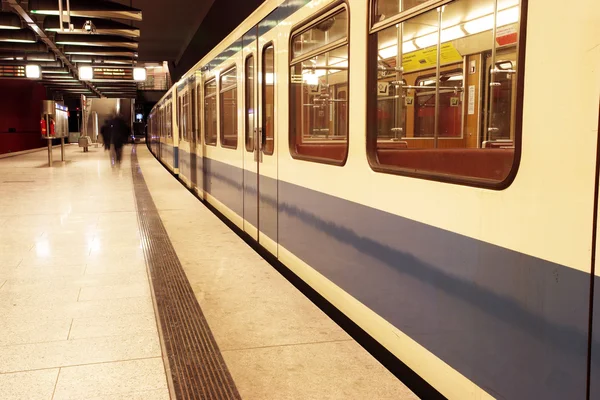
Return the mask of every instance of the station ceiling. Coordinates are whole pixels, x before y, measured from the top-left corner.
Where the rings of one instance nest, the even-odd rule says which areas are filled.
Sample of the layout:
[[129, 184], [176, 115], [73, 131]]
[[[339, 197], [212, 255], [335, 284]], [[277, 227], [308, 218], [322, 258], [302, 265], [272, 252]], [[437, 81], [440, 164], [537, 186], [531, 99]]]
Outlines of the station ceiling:
[[[77, 96], [84, 94], [93, 97], [135, 97], [138, 86], [133, 79], [133, 67], [143, 65], [147, 62], [168, 62], [173, 80], [176, 80], [250, 14], [264, 0], [69, 0], [71, 27], [60, 31], [58, 0], [0, 0], [2, 5], [0, 13], [0, 77], [8, 77], [15, 71], [24, 71], [25, 65], [35, 63], [42, 68], [41, 82], [54, 93], [64, 96]], [[81, 80], [78, 73], [81, 65], [94, 67], [94, 79]], [[67, 0], [63, 0], [63, 15], [66, 16]], [[103, 71], [104, 75], [96, 76], [96, 71]]]

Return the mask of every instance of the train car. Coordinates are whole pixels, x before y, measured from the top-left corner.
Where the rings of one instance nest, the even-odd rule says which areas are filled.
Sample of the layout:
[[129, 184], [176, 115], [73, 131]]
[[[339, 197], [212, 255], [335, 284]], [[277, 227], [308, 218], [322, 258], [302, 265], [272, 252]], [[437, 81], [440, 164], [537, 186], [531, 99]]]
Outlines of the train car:
[[[584, 0], [567, 9], [563, 2], [515, 0], [268, 0], [190, 70], [152, 112], [154, 130], [165, 131], [165, 121], [185, 127], [172, 144], [180, 147], [180, 180], [289, 268], [448, 399], [568, 399], [600, 398], [600, 315], [600, 296], [593, 291], [600, 272], [596, 267], [598, 192], [598, 138], [600, 83], [600, 2]], [[161, 118], [168, 97], [181, 103], [172, 120]], [[158, 157], [168, 165], [165, 149], [162, 145]]]
[[149, 135], [151, 142], [150, 148], [153, 153], [172, 173], [179, 174], [179, 142], [180, 138], [179, 129], [178, 109], [177, 96], [177, 87], [172, 87], [159, 101], [153, 109], [150, 115], [150, 119], [154, 122], [150, 129]]

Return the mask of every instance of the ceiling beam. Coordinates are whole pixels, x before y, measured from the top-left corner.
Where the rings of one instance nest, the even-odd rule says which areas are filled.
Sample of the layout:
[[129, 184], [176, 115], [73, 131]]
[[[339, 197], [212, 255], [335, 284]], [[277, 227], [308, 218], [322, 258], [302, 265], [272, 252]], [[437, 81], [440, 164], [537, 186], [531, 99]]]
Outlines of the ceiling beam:
[[[5, 0], [26, 23], [40, 38], [56, 55], [71, 71], [74, 77], [78, 78], [78, 72], [76, 68], [67, 57], [46, 34], [23, 8], [17, 0]], [[95, 88], [92, 84], [88, 82], [83, 83], [94, 93], [102, 97], [102, 93]]]

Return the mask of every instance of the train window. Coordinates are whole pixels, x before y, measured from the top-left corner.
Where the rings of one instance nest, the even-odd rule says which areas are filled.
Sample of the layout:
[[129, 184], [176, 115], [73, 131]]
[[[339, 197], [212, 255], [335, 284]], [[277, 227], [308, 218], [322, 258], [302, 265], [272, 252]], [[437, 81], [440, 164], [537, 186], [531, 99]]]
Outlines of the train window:
[[255, 107], [254, 104], [254, 91], [255, 79], [254, 56], [251, 55], [246, 58], [245, 65], [245, 146], [247, 151], [253, 152], [255, 147], [254, 138], [255, 123], [254, 112]]
[[237, 119], [237, 70], [235, 67], [225, 72], [220, 75], [220, 138], [222, 147], [237, 149], [238, 128]]
[[271, 43], [263, 48], [263, 65], [262, 78], [263, 86], [262, 101], [262, 123], [263, 127], [262, 144], [263, 153], [267, 155], [272, 155], [274, 151], [275, 125], [274, 107], [275, 85], [275, 71], [274, 48]]
[[432, 0], [373, 0], [372, 19], [373, 24], [383, 21], [390, 18], [403, 11], [409, 10], [427, 3], [432, 3]]
[[[367, 154], [371, 166], [378, 171], [492, 188], [504, 188], [514, 174], [520, 142], [520, 131], [517, 127], [516, 109], [523, 93], [517, 93], [518, 70], [520, 7], [519, 0], [507, 0], [500, 3], [493, 0], [458, 0], [443, 6], [435, 7], [436, 2], [430, 1], [408, 13], [398, 13], [382, 26], [378, 24], [372, 27], [369, 39], [369, 76]], [[394, 2], [374, 1], [374, 10], [383, 9], [385, 3]]]
[[205, 83], [204, 92], [204, 129], [205, 143], [208, 145], [216, 146], [217, 140], [217, 86], [215, 78]]
[[[309, 29], [301, 28], [300, 32], [292, 35], [293, 57], [291, 62], [290, 103], [290, 151], [294, 158], [341, 165], [345, 162], [348, 150], [348, 80], [349, 72], [348, 33], [348, 13], [344, 5], [332, 10], [310, 22]], [[310, 51], [303, 51], [304, 43], [308, 43]]]

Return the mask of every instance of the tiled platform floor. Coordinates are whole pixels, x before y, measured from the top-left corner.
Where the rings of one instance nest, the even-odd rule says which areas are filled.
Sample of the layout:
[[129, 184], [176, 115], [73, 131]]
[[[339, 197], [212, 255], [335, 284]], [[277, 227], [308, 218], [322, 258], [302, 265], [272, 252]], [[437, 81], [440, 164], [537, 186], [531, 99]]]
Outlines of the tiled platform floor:
[[[55, 168], [47, 168], [45, 151], [0, 160], [0, 399], [170, 399], [168, 391], [144, 258], [141, 252], [129, 159], [125, 160], [120, 169], [112, 169], [105, 153], [99, 148], [84, 154], [76, 146], [67, 146], [67, 163], [55, 162]], [[59, 159], [59, 150], [55, 150], [54, 159]]]
[[[68, 163], [47, 168], [45, 151], [0, 160], [0, 399], [169, 399], [169, 395], [144, 257], [141, 247], [128, 151], [120, 169], [111, 169], [107, 155], [99, 148], [86, 153], [74, 146], [68, 146]], [[158, 164], [144, 146], [138, 146], [139, 163], [161, 218], [243, 399], [417, 399], [414, 395], [220, 221]]]

